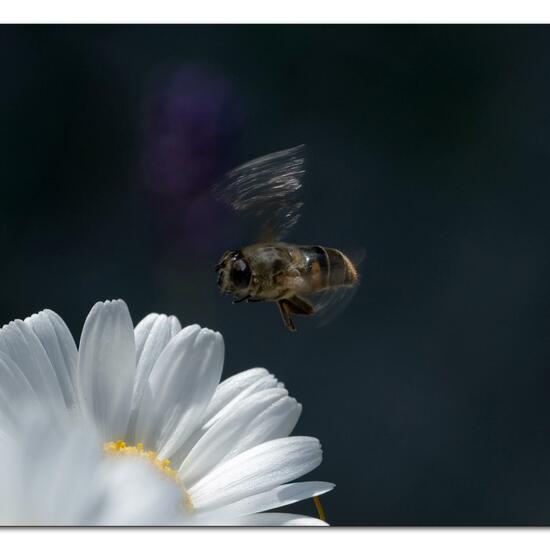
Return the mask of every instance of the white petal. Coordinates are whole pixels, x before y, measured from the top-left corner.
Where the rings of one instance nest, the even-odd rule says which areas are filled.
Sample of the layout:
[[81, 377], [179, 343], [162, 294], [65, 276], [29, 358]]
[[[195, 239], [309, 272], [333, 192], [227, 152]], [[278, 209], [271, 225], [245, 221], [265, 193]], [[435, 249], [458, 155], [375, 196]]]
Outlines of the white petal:
[[131, 399], [135, 373], [135, 348], [133, 326], [127, 306], [122, 300], [95, 304], [85, 322], [81, 337], [77, 376], [77, 388], [83, 409], [94, 422], [103, 440], [107, 441], [125, 438], [130, 412]]
[[311, 471], [321, 463], [322, 453], [319, 441], [314, 438], [299, 436], [269, 441], [255, 447], [221, 464], [188, 490], [189, 494], [196, 509], [209, 509], [240, 500], [254, 494], [267, 491], [281, 484], [295, 479]]
[[20, 413], [19, 408], [21, 402], [30, 403], [35, 407], [39, 407], [39, 402], [35, 393], [27, 379], [19, 368], [10, 357], [0, 351], [0, 412], [3, 422], [8, 422], [10, 426], [2, 426], [3, 431], [9, 428], [13, 428], [16, 421]]
[[242, 406], [216, 423], [198, 442], [184, 460], [179, 470], [180, 477], [186, 486], [192, 486], [220, 462], [236, 447], [247, 432], [250, 424], [260, 415], [274, 403], [287, 395], [286, 389], [274, 388], [254, 395], [242, 401]]
[[128, 431], [132, 437], [137, 419], [138, 410], [141, 404], [145, 387], [154, 364], [170, 340], [181, 330], [181, 326], [176, 317], [156, 314], [152, 313], [143, 319], [136, 327], [134, 331], [136, 347], [136, 359], [137, 363], [130, 418]]
[[152, 369], [149, 381], [155, 412], [146, 416], [139, 410], [136, 431], [136, 439], [159, 451], [159, 456], [166, 457], [178, 449], [188, 435], [194, 431], [200, 421], [220, 379], [223, 366], [224, 352], [223, 339], [220, 334], [206, 329], [199, 329], [197, 325], [184, 328], [172, 339], [163, 351]]
[[171, 457], [173, 463], [177, 465], [182, 463], [186, 456], [207, 431], [219, 421], [240, 408], [242, 402], [250, 396], [267, 389], [281, 387], [278, 383], [276, 378], [266, 370], [262, 368], [254, 368], [235, 375], [227, 379], [219, 385], [202, 419], [200, 427], [187, 437], [184, 443]]
[[134, 330], [136, 346], [136, 360], [139, 368], [144, 369], [150, 372], [154, 363], [171, 338], [181, 330], [181, 326], [178, 320], [175, 316], [168, 316], [161, 314], [151, 313], [138, 323]]
[[8, 355], [24, 374], [43, 406], [50, 410], [59, 412], [65, 408], [65, 404], [55, 371], [45, 350], [37, 336], [28, 324], [20, 320], [14, 320], [0, 330], [0, 351]]
[[[100, 457], [98, 442], [94, 438], [89, 429], [80, 429], [76, 432], [69, 428], [69, 415], [59, 420], [43, 409], [24, 400], [18, 402], [19, 413], [17, 429], [17, 437], [13, 438], [0, 451], [1, 460], [0, 475], [9, 476], [9, 483], [4, 479], [0, 481], [2, 488], [2, 499], [0, 499], [0, 524], [11, 524], [57, 525], [74, 523], [71, 518], [77, 517], [84, 501], [88, 502], [94, 497], [90, 493], [90, 477], [94, 475], [92, 466]], [[93, 455], [93, 462], [88, 460]], [[11, 455], [13, 462], [9, 464]]]
[[302, 526], [328, 526], [327, 523], [319, 519], [307, 516], [294, 514], [282, 513], [261, 513], [251, 515], [232, 518], [212, 523], [212, 525], [227, 526]]
[[71, 407], [75, 400], [74, 382], [78, 353], [74, 340], [68, 328], [60, 316], [50, 310], [45, 310], [24, 320], [32, 329], [40, 341], [49, 358], [55, 372], [67, 406]]
[[247, 388], [262, 378], [269, 375], [268, 371], [263, 368], [254, 368], [239, 373], [228, 378], [219, 384], [205, 414], [204, 422], [206, 422], [216, 414], [239, 394]]
[[231, 377], [219, 384], [198, 428], [188, 436], [183, 444], [171, 457], [174, 464], [181, 464], [189, 452], [211, 427], [221, 419], [231, 414], [240, 407], [241, 402], [249, 396], [266, 389], [279, 387], [276, 378], [266, 370], [262, 368], [254, 368]]
[[284, 506], [327, 493], [334, 488], [334, 484], [326, 482], [312, 482], [301, 482], [282, 485], [263, 493], [256, 494], [217, 510], [216, 512], [222, 515], [233, 516], [246, 515], [260, 512]]
[[87, 516], [94, 515], [94, 510], [102, 504], [98, 488], [95, 484], [94, 473], [97, 463], [102, 459], [98, 443], [93, 436], [81, 430], [73, 431], [66, 428], [55, 434], [50, 424], [44, 419], [34, 423], [35, 435], [22, 425], [20, 432], [27, 432], [26, 452], [38, 452], [41, 460], [37, 463], [36, 458], [27, 459], [27, 468], [30, 472], [25, 482], [28, 486], [27, 499], [32, 499], [34, 521], [44, 525], [77, 525], [86, 521]]
[[136, 326], [134, 330], [135, 339], [136, 355], [136, 361], [138, 360], [144, 348], [147, 337], [150, 332], [153, 325], [158, 316], [159, 315], [155, 313], [151, 313], [142, 319]]
[[283, 438], [289, 436], [298, 421], [302, 408], [295, 399], [288, 396], [285, 396], [272, 404], [256, 416], [252, 421], [242, 436], [228, 453], [224, 460], [226, 460], [234, 456], [266, 441]]
[[181, 516], [181, 493], [179, 487], [145, 461], [107, 457], [100, 451], [101, 447], [90, 427], [73, 423], [67, 416], [64, 423], [58, 424], [40, 408], [28, 407], [20, 402], [21, 420], [16, 438], [0, 444], [0, 486], [2, 490], [0, 501], [0, 525], [131, 525], [174, 524]]
[[123, 460], [114, 458], [105, 460], [98, 483], [110, 497], [108, 501], [103, 503], [101, 514], [96, 514], [90, 523], [97, 525], [125, 526], [172, 525], [179, 521], [185, 512], [181, 505], [181, 492], [179, 487], [170, 479], [142, 460], [127, 458]]
[[206, 414], [203, 421], [205, 430], [207, 430], [222, 418], [231, 413], [240, 407], [243, 400], [249, 396], [267, 389], [279, 387], [277, 379], [271, 374], [268, 373], [257, 378], [253, 383], [247, 386], [237, 394], [215, 414], [206, 421]]

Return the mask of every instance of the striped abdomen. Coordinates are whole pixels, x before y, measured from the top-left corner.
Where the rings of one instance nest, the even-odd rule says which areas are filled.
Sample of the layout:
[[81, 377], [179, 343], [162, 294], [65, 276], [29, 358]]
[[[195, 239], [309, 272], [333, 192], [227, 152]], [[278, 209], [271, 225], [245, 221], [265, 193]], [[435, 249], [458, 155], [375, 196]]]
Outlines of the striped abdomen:
[[318, 291], [330, 288], [353, 285], [357, 282], [358, 276], [356, 269], [352, 262], [340, 251], [336, 249], [319, 246], [300, 246], [298, 248], [304, 259], [303, 271], [302, 276], [309, 285], [311, 291]]

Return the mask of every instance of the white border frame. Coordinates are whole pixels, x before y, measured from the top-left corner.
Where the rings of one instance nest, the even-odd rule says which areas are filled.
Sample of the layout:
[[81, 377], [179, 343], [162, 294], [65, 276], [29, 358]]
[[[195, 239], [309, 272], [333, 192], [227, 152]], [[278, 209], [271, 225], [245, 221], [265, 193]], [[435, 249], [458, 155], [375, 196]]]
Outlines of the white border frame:
[[438, 0], [280, 0], [267, 2], [260, 0], [203, 0], [199, 2], [187, 0], [3, 0], [0, 9], [0, 21], [10, 23], [192, 23], [446, 23], [481, 23], [550, 22], [550, 3], [543, 0], [458, 0], [454, 2]]

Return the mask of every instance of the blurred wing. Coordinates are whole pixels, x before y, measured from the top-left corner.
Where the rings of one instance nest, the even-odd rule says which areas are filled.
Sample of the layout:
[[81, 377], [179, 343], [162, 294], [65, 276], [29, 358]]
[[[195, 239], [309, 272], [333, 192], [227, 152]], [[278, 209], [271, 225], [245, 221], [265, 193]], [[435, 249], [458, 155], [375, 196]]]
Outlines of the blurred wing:
[[318, 326], [324, 326], [328, 324], [344, 311], [351, 301], [357, 292], [359, 286], [359, 282], [352, 286], [328, 290], [322, 292], [307, 298], [314, 304], [314, 313]]
[[279, 240], [298, 222], [302, 203], [299, 199], [302, 187], [301, 180], [305, 172], [304, 151], [306, 146], [301, 145], [274, 153], [255, 159], [232, 170], [225, 175], [221, 182], [214, 186], [214, 197], [228, 205], [239, 214], [253, 218], [260, 229], [263, 241]]
[[365, 252], [363, 248], [358, 248], [350, 253], [346, 251], [346, 254], [353, 263], [359, 274], [358, 280], [354, 285], [330, 289], [318, 293], [305, 295], [314, 307], [314, 314], [316, 318], [318, 326], [324, 326], [330, 323], [346, 309], [358, 291], [361, 280], [361, 273], [359, 268], [365, 256]]

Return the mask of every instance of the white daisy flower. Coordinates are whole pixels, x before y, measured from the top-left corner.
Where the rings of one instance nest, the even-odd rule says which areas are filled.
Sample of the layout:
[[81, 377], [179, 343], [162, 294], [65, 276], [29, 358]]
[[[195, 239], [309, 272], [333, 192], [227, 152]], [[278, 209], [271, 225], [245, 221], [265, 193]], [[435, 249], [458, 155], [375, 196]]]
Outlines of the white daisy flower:
[[[134, 329], [127, 306], [122, 300], [95, 304], [87, 318], [81, 335], [79, 351], [64, 321], [52, 311], [45, 310], [22, 321], [16, 320], [0, 329], [0, 391], [11, 397], [28, 385], [37, 401], [58, 419], [68, 412], [81, 415], [93, 425], [108, 454], [124, 457], [137, 455], [147, 458], [171, 477], [180, 488], [185, 506], [181, 522], [190, 524], [297, 525], [326, 524], [321, 520], [289, 514], [263, 512], [308, 498], [317, 497], [333, 488], [333, 484], [321, 482], [290, 482], [308, 473], [322, 462], [320, 442], [312, 437], [289, 437], [299, 418], [302, 407], [266, 369], [257, 368], [242, 372], [220, 383], [224, 357], [224, 342], [219, 333], [194, 325], [182, 328], [177, 318], [154, 314], [147, 315]], [[9, 420], [12, 403], [0, 400], [0, 417]]]
[[[19, 401], [16, 425], [7, 426], [0, 441], [0, 525], [68, 526], [73, 525], [175, 525], [180, 518], [177, 512], [181, 497], [178, 486], [142, 460], [125, 461], [115, 460], [104, 455], [99, 446], [85, 426], [68, 419], [57, 425], [37, 403]], [[11, 431], [11, 427], [16, 427], [16, 435]]]

